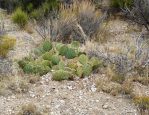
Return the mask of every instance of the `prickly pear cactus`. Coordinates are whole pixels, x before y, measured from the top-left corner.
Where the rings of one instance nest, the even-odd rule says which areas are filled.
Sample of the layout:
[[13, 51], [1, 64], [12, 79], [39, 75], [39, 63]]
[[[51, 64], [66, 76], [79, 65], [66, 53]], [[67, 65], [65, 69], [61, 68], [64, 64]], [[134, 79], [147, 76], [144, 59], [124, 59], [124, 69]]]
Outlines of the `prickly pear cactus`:
[[66, 53], [68, 49], [68, 46], [66, 45], [64, 45], [60, 48], [59, 53], [60, 55], [65, 56]]
[[101, 64], [102, 63], [98, 58], [94, 57], [92, 57], [89, 61], [90, 64], [92, 65], [93, 69], [94, 70], [98, 68]]
[[92, 66], [90, 64], [86, 64], [84, 65], [83, 66], [83, 76], [89, 76], [92, 72]]
[[83, 63], [83, 65], [88, 63], [89, 59], [85, 54], [83, 54], [79, 56], [79, 61], [82, 65]]
[[74, 49], [70, 48], [68, 48], [65, 54], [65, 57], [68, 59], [72, 59], [76, 57], [77, 55]]
[[51, 57], [51, 61], [53, 65], [57, 65], [60, 61], [60, 59], [59, 55], [54, 55]]
[[45, 41], [43, 44], [43, 50], [46, 51], [46, 52], [51, 50], [52, 48], [52, 43], [49, 41]]
[[68, 80], [72, 78], [73, 76], [70, 72], [63, 70], [59, 69], [61, 70], [57, 70], [52, 72], [52, 77], [53, 75], [52, 79], [56, 81]]

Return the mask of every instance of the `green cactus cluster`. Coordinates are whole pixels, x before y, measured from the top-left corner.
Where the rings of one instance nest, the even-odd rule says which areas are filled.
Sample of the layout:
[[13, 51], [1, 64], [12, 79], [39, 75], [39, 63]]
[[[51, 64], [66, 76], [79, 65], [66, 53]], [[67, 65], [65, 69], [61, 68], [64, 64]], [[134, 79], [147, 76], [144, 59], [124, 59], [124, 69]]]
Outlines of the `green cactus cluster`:
[[80, 51], [79, 46], [80, 48], [80, 43], [74, 41], [70, 44], [66, 44], [54, 42], [52, 43], [48, 41], [46, 41], [39, 46], [39, 47], [34, 50], [34, 53], [35, 57], [33, 58], [25, 58], [18, 62], [18, 63], [25, 73], [30, 74], [36, 74], [43, 75], [49, 72], [52, 72], [52, 79], [58, 81], [67, 80], [71, 80], [76, 76], [80, 77], [81, 78], [87, 76], [89, 76], [93, 71], [99, 67], [102, 63], [99, 59], [95, 57], [89, 58], [85, 53], [81, 52]]

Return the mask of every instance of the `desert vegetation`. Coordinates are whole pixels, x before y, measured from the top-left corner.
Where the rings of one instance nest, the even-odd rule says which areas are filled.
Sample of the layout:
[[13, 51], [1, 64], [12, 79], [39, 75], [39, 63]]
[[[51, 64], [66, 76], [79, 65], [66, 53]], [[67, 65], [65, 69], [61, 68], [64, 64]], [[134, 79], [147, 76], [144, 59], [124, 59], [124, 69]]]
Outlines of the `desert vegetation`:
[[[133, 107], [136, 107], [136, 113], [131, 113], [134, 114], [148, 115], [149, 111], [149, 31], [149, 0], [2, 0], [0, 3], [0, 97], [11, 97], [11, 96], [28, 99], [28, 95], [32, 94], [34, 99], [39, 99], [40, 95], [42, 95], [44, 91], [49, 89], [41, 89], [48, 84], [48, 87], [52, 87], [50, 92], [62, 86], [55, 95], [59, 92], [63, 91], [67, 84], [72, 83], [76, 83], [79, 88], [85, 89], [85, 92], [88, 92], [88, 87], [93, 87], [90, 83], [94, 84], [93, 94], [98, 96], [102, 92], [107, 95], [109, 95], [117, 99], [118, 96], [122, 96], [122, 99], [126, 98], [131, 103]], [[35, 107], [40, 104], [34, 100], [32, 104], [23, 104], [25, 106], [22, 106], [22, 102], [15, 108], [14, 114], [21, 115], [36, 115], [49, 114], [49, 111], [53, 111], [56, 113], [50, 113], [55, 115], [60, 114], [55, 112], [55, 109], [50, 109], [44, 106], [43, 110], [39, 111], [41, 106]], [[39, 92], [43, 92], [36, 97], [30, 92], [36, 92], [36, 88]], [[78, 93], [77, 89], [68, 87]], [[13, 114], [11, 113], [2, 113], [0, 109], [0, 114]], [[101, 107], [108, 109], [107, 105]], [[91, 93], [87, 98], [92, 98]], [[120, 113], [116, 112], [112, 114], [122, 114]], [[94, 114], [88, 112], [84, 114]], [[108, 110], [104, 110], [105, 114]], [[54, 83], [53, 87], [50, 85]], [[48, 93], [45, 97], [50, 95]], [[76, 114], [77, 112], [71, 113]], [[48, 103], [49, 101], [43, 103]]]

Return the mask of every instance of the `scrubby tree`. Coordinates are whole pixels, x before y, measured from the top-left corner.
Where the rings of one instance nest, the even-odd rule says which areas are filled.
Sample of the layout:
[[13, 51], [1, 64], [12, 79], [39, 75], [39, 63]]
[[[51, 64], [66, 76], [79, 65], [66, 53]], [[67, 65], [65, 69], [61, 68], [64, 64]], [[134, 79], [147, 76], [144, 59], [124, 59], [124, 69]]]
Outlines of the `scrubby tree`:
[[133, 6], [130, 8], [129, 8], [125, 6], [125, 8], [123, 8], [123, 11], [128, 14], [128, 17], [139, 24], [144, 25], [142, 26], [146, 26], [145, 27], [149, 32], [149, 0], [134, 0], [133, 2]]

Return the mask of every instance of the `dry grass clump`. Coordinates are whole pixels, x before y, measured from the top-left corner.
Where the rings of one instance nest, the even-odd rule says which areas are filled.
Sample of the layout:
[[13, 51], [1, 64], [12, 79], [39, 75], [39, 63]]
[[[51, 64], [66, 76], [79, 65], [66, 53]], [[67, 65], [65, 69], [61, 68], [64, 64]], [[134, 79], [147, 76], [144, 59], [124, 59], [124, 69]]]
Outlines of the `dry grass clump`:
[[25, 78], [18, 77], [14, 76], [16, 77], [1, 76], [0, 79], [0, 95], [11, 95], [13, 92], [14, 94], [21, 93], [27, 93], [29, 89], [29, 85], [30, 85], [27, 79]]
[[13, 48], [16, 43], [16, 39], [12, 37], [8, 36], [3, 36], [1, 37], [0, 35], [0, 56], [2, 57], [6, 57], [10, 49], [11, 50]]
[[38, 109], [34, 104], [28, 103], [30, 104], [24, 105], [23, 105], [19, 113], [16, 114], [18, 115], [42, 115]]
[[147, 85], [148, 87], [149, 83], [149, 77], [141, 77], [137, 76], [139, 77], [135, 76], [134, 75], [133, 80], [134, 82], [138, 82], [144, 85]]
[[96, 81], [96, 86], [98, 91], [102, 91], [108, 93], [109, 93], [114, 96], [118, 95], [118, 93], [119, 95], [122, 89], [121, 85], [117, 83], [109, 81], [108, 79], [104, 79], [98, 78]]
[[127, 95], [131, 95], [133, 89], [133, 85], [131, 80], [125, 80], [122, 85], [122, 93], [126, 95], [129, 94]]
[[146, 115], [144, 114], [148, 115], [146, 114], [149, 113], [149, 96], [145, 96], [141, 97], [135, 97], [133, 100], [133, 101], [139, 108], [142, 115]]

